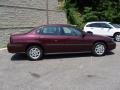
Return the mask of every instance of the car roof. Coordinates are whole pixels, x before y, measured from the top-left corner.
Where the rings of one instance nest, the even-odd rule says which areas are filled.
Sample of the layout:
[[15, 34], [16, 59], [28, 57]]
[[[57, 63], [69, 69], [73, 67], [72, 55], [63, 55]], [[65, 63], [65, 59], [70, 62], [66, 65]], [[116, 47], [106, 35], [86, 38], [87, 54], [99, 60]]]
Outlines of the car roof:
[[76, 25], [66, 24], [49, 24], [47, 25], [41, 25], [44, 26], [64, 26], [69, 27], [70, 26], [74, 26]]
[[98, 23], [111, 23], [107, 21], [91, 21], [93, 22], [89, 22], [86, 24]]

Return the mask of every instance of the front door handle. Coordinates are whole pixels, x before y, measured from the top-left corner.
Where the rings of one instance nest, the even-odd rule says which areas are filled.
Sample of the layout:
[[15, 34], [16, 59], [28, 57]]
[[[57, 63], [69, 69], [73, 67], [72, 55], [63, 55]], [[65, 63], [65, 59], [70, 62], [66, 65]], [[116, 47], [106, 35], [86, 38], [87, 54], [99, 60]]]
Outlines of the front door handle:
[[58, 42], [58, 40], [54, 40], [54, 42]]

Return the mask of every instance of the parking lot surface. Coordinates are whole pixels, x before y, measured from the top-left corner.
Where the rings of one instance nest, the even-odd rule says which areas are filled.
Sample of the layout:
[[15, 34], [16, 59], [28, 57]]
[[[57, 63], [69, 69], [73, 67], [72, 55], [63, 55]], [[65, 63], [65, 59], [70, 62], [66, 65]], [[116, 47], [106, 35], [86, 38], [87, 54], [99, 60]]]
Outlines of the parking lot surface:
[[120, 43], [117, 43], [117, 48], [105, 56], [101, 57], [95, 57], [90, 54], [77, 54], [57, 55], [53, 55], [45, 56], [44, 60], [38, 61], [29, 61], [26, 55], [15, 54], [11, 54], [6, 51], [8, 50], [4, 50], [0, 51], [0, 90], [120, 90]]

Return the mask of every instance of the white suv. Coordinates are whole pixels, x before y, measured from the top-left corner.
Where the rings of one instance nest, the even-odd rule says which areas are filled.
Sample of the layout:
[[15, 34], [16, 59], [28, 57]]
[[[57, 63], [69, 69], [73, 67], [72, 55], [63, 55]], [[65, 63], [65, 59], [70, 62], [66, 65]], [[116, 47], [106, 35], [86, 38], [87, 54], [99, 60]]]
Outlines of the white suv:
[[120, 43], [120, 25], [111, 23], [112, 22], [98, 21], [96, 22], [89, 22], [85, 25], [84, 30], [85, 32], [90, 33], [101, 35], [113, 37], [115, 41], [119, 41]]

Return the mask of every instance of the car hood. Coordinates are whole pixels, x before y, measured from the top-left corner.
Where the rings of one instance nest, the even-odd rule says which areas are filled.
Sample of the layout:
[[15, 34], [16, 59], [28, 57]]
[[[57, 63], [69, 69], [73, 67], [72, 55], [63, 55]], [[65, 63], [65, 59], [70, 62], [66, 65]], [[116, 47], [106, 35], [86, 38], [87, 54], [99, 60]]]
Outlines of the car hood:
[[115, 28], [115, 29], [120, 31], [120, 28]]
[[87, 34], [88, 37], [95, 40], [99, 40], [110, 41], [113, 39], [111, 38], [106, 36], [98, 35], [92, 34], [94, 35]]

